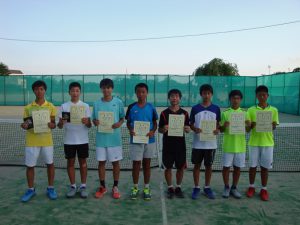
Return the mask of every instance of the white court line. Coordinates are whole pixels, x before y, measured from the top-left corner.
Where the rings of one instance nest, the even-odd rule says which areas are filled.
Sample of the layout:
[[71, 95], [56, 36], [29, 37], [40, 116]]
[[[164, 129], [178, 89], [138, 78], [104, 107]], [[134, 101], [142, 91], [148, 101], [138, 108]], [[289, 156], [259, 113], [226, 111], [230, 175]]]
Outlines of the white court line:
[[162, 213], [163, 225], [167, 225], [168, 223], [167, 219], [167, 215], [166, 206], [165, 199], [164, 188], [163, 183], [161, 180], [160, 185], [161, 199], [162, 209]]

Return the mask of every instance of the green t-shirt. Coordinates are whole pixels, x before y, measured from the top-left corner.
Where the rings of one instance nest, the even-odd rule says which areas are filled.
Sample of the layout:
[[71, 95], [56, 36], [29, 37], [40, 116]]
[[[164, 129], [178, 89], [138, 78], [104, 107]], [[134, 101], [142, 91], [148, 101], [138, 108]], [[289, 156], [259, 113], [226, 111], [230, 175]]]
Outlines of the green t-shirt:
[[[225, 132], [224, 130], [223, 147], [223, 151], [227, 153], [241, 153], [246, 152], [246, 141], [245, 134], [229, 134], [229, 127], [226, 127]], [[236, 112], [246, 113], [245, 114], [245, 121], [249, 119], [246, 111], [240, 108], [239, 108], [235, 110], [232, 108], [230, 108], [222, 112], [221, 119], [221, 126], [223, 126], [225, 122], [229, 122], [231, 113]]]
[[[252, 129], [251, 131], [249, 143], [249, 146], [263, 146], [261, 147], [268, 146], [274, 146], [273, 132], [256, 132], [256, 128]], [[272, 111], [272, 121], [277, 123], [278, 125], [279, 123], [278, 112], [277, 108], [273, 107], [270, 105], [269, 105], [264, 109], [257, 105], [249, 108], [247, 112], [251, 122], [256, 122], [256, 112], [259, 111]]]

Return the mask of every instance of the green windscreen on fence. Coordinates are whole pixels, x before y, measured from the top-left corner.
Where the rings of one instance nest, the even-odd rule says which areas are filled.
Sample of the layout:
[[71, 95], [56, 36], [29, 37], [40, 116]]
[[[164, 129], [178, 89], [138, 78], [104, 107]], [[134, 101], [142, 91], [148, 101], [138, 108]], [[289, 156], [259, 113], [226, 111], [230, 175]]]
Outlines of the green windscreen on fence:
[[214, 89], [213, 102], [221, 107], [228, 107], [228, 95], [231, 90], [236, 89], [240, 90], [244, 95], [242, 107], [246, 108], [256, 104], [255, 90], [257, 86], [262, 84], [268, 86], [270, 95], [268, 102], [278, 108], [280, 112], [299, 115], [300, 111], [299, 96], [300, 71], [295, 73], [277, 74], [265, 76], [192, 76], [166, 75], [126, 75], [122, 74], [118, 75], [32, 75], [10, 76], [0, 76], [0, 105], [5, 106], [23, 106], [33, 101], [35, 97], [32, 91], [31, 86], [33, 82], [40, 79], [45, 81], [48, 88], [46, 94], [46, 98], [57, 106], [70, 99], [68, 91], [68, 87], [71, 82], [76, 81], [80, 83], [82, 87], [82, 94], [81, 99], [91, 105], [102, 96], [99, 85], [100, 81], [104, 78], [109, 78], [113, 80], [114, 84], [114, 95], [123, 100], [125, 107], [136, 101], [136, 97], [134, 88], [136, 84], [143, 82], [149, 86], [148, 101], [159, 107], [164, 107], [168, 105], [167, 93], [171, 89], [176, 88], [182, 91], [181, 105], [187, 107], [192, 106], [200, 102], [199, 87], [203, 84], [211, 84]]

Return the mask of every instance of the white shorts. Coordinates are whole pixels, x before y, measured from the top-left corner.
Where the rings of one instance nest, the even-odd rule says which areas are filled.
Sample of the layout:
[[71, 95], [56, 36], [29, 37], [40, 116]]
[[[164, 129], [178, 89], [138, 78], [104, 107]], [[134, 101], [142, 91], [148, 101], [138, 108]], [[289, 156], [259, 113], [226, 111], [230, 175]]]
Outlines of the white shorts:
[[273, 160], [273, 148], [272, 146], [264, 147], [249, 146], [249, 166], [251, 167], [255, 167], [259, 166], [263, 167], [267, 169], [271, 169], [272, 168]]
[[35, 167], [40, 154], [40, 152], [45, 163], [46, 164], [53, 164], [53, 146], [46, 146], [44, 147], [25, 147], [25, 165], [28, 167]]
[[223, 153], [223, 166], [226, 167], [232, 167], [230, 166], [241, 167], [239, 168], [245, 167], [245, 159], [246, 153]]
[[152, 143], [148, 144], [130, 144], [129, 148], [130, 150], [130, 156], [132, 161], [140, 161], [144, 159], [145, 158], [153, 158], [156, 150], [156, 143]]
[[114, 147], [96, 147], [96, 160], [99, 161], [107, 161], [113, 162], [122, 160], [122, 153], [123, 151], [121, 146], [118, 146]]

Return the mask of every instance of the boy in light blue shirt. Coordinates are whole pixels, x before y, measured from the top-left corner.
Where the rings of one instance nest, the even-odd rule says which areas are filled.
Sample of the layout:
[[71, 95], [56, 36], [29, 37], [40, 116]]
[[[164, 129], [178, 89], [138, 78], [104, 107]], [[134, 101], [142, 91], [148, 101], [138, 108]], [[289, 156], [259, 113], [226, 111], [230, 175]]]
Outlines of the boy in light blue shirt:
[[99, 112], [113, 113], [113, 119], [114, 119], [111, 133], [106, 133], [105, 131], [101, 131], [97, 130], [96, 139], [96, 158], [99, 163], [98, 167], [98, 171], [100, 182], [100, 186], [95, 195], [96, 198], [101, 198], [107, 191], [105, 184], [105, 168], [106, 160], [112, 162], [113, 168], [113, 173], [114, 183], [112, 191], [112, 198], [119, 199], [121, 195], [118, 189], [118, 185], [120, 170], [119, 161], [123, 158], [122, 155], [121, 127], [124, 121], [124, 117], [125, 115], [123, 102], [118, 98], [112, 96], [112, 92], [114, 87], [113, 80], [106, 78], [100, 82], [100, 87], [103, 93], [103, 97], [94, 103], [93, 110], [93, 122], [95, 126], [100, 126], [107, 121], [100, 121]]

